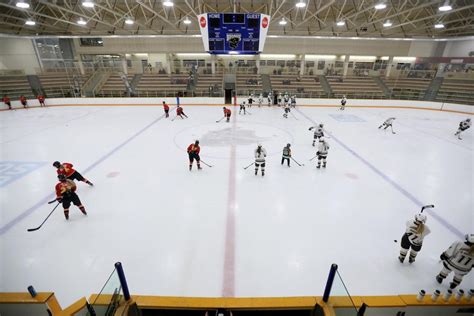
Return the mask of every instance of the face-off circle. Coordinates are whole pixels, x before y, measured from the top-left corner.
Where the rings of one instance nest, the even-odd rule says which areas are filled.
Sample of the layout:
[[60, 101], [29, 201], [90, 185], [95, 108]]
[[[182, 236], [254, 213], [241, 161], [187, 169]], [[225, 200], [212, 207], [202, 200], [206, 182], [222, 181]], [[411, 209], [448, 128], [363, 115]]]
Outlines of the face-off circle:
[[265, 28], [268, 26], [268, 19], [267, 17], [263, 17], [262, 22], [262, 27]]
[[207, 27], [206, 26], [206, 21], [205, 17], [201, 17], [200, 20], [200, 26], [203, 28]]

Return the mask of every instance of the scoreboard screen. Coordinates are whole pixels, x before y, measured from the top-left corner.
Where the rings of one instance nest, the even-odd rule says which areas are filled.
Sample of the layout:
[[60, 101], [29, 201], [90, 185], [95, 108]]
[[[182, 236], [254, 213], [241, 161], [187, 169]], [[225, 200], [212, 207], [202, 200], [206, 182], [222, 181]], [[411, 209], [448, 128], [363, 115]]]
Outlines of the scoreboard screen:
[[249, 13], [206, 13], [198, 16], [203, 43], [206, 51], [212, 54], [257, 54], [263, 51], [265, 40], [268, 30], [270, 19], [269, 15]]

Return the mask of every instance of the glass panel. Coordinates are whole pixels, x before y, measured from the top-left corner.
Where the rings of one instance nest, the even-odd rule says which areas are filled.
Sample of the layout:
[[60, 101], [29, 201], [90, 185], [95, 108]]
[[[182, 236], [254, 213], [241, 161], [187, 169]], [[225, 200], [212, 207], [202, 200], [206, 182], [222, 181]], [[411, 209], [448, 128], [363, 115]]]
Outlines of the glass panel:
[[331, 292], [328, 303], [334, 306], [335, 308], [336, 315], [353, 316], [357, 316], [357, 309], [347, 288], [338, 270], [337, 270], [332, 287]]
[[117, 271], [116, 272], [116, 268], [109, 277], [99, 293], [91, 304], [97, 316], [110, 316], [114, 315], [115, 311], [119, 305], [119, 304], [124, 302], [124, 300], [121, 286]]

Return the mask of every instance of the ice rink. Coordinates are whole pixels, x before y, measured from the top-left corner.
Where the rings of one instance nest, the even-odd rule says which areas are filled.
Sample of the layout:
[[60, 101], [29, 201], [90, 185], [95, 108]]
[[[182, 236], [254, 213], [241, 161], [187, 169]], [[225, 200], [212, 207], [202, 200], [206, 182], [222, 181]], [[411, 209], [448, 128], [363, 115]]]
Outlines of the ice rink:
[[[447, 289], [449, 281], [439, 286], [434, 278], [441, 268], [438, 255], [465, 233], [474, 233], [473, 204], [473, 158], [474, 138], [471, 129], [464, 133], [462, 142], [453, 135], [460, 121], [470, 116], [464, 114], [415, 109], [351, 108], [341, 111], [336, 108], [299, 107], [285, 120], [281, 108], [251, 107], [251, 115], [239, 115], [234, 107], [230, 123], [215, 122], [223, 116], [221, 106], [183, 106], [189, 119], [165, 120], [160, 106], [78, 107], [39, 108], [0, 112], [0, 208], [0, 291], [24, 291], [31, 284], [39, 291], [54, 291], [63, 307], [90, 293], [98, 293], [118, 260], [122, 262], [131, 292], [137, 294], [176, 296], [285, 296], [322, 295], [330, 264], [336, 262], [351, 295], [415, 294], [420, 290]], [[78, 194], [89, 213], [87, 217], [71, 206], [70, 221], [65, 221], [61, 205], [39, 231], [26, 232], [40, 224], [55, 204], [49, 205], [57, 179], [52, 163], [56, 160], [73, 163], [75, 168], [94, 183], [94, 188], [78, 182]], [[427, 213], [430, 231], [414, 264], [398, 262], [399, 242], [406, 225], [424, 204], [435, 204], [435, 210]], [[313, 133], [307, 129], [316, 123], [325, 123], [330, 147], [327, 169], [316, 170], [315, 148], [311, 146]], [[196, 139], [201, 141], [201, 159], [214, 167], [188, 171], [186, 147]], [[253, 168], [242, 169], [252, 162], [256, 142], [261, 142], [268, 152], [266, 176], [255, 176]], [[290, 168], [280, 165], [282, 147], [291, 142], [294, 157], [302, 167], [292, 161]], [[389, 116], [397, 117], [394, 123], [396, 134], [376, 128]], [[474, 275], [472, 271], [460, 286], [465, 289], [474, 287]]]

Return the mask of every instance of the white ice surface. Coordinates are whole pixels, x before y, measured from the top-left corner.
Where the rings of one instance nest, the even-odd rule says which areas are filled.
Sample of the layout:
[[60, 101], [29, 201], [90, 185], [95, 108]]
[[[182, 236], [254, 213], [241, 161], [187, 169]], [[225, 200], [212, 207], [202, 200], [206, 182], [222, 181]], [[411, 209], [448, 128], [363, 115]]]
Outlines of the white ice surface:
[[[137, 294], [185, 296], [223, 296], [224, 269], [235, 269], [235, 297], [322, 295], [330, 263], [336, 263], [352, 295], [374, 295], [416, 293], [421, 289], [446, 288], [447, 282], [440, 287], [433, 279], [440, 269], [439, 254], [459, 237], [445, 225], [428, 214], [428, 225], [433, 233], [427, 237], [415, 264], [398, 263], [399, 242], [406, 223], [419, 209], [413, 201], [352, 153], [349, 148], [422, 203], [436, 204], [435, 213], [463, 233], [474, 232], [473, 205], [473, 157], [474, 139], [471, 128], [460, 142], [453, 135], [463, 114], [407, 109], [345, 109], [300, 107], [300, 111], [315, 121], [323, 123], [332, 136], [327, 169], [318, 171], [308, 160], [313, 156], [311, 122], [297, 111], [287, 119], [282, 118], [282, 109], [252, 107], [252, 115], [239, 116], [234, 108], [235, 123], [214, 122], [222, 116], [220, 107], [184, 107], [190, 119], [160, 120], [120, 148], [116, 148], [162, 115], [161, 107], [59, 107], [0, 112], [0, 161], [43, 162], [42, 166], [0, 188], [0, 230], [13, 221], [14, 225], [0, 236], [0, 291], [25, 291], [30, 283], [39, 291], [54, 291], [64, 307], [77, 299], [99, 291], [117, 260], [123, 263], [131, 292]], [[75, 207], [71, 207], [70, 221], [66, 223], [60, 206], [40, 231], [27, 233], [26, 229], [39, 225], [54, 205], [42, 205], [20, 220], [14, 219], [53, 192], [56, 181], [55, 169], [50, 164], [56, 160], [74, 163], [75, 167], [96, 185], [92, 187], [78, 183], [78, 193], [89, 214], [86, 218]], [[236, 146], [235, 195], [235, 265], [225, 267], [225, 259], [228, 201], [230, 167], [231, 143]], [[201, 139], [203, 161], [215, 167], [188, 172], [185, 147], [196, 139]], [[266, 177], [254, 176], [253, 167], [243, 170], [253, 159], [253, 151], [258, 140], [269, 152]], [[290, 169], [280, 165], [281, 150], [288, 141], [292, 144], [294, 158], [306, 166], [298, 167], [293, 161]], [[394, 116], [396, 135], [376, 129], [389, 116]], [[364, 122], [340, 122], [329, 115], [357, 116]], [[462, 283], [462, 288], [474, 288], [474, 277], [472, 272]]]

